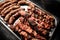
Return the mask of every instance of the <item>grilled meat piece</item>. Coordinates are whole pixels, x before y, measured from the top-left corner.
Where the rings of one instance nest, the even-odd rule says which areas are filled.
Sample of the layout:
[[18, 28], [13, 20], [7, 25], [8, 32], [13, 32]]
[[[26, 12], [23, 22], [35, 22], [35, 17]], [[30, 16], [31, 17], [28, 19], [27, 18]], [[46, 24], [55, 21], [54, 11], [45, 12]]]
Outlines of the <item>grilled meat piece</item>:
[[[23, 36], [24, 40], [47, 40], [46, 37], [50, 35], [47, 35], [51, 29], [52, 27], [53, 29], [55, 21], [54, 17], [43, 11], [38, 8], [31, 2], [24, 0], [9, 0], [8, 2], [8, 0], [0, 4], [0, 9], [1, 13], [0, 11], [0, 16], [2, 16], [5, 21], [10, 25], [10, 27], [13, 31], [17, 31], [19, 34]], [[27, 11], [25, 9], [21, 8], [21, 5], [25, 5], [26, 4], [28, 6]]]
[[8, 20], [11, 16], [12, 15], [19, 11], [20, 9], [19, 8], [17, 9], [12, 11], [8, 14], [6, 16], [4, 20], [7, 21], [8, 21]]
[[19, 6], [15, 6], [17, 5], [13, 6], [7, 9], [3, 14], [3, 16], [4, 16], [10, 12], [11, 10], [15, 10], [15, 9], [19, 8]]
[[9, 20], [9, 24], [12, 24], [16, 19], [17, 18], [21, 17], [20, 16], [18, 12], [17, 13], [11, 16]]

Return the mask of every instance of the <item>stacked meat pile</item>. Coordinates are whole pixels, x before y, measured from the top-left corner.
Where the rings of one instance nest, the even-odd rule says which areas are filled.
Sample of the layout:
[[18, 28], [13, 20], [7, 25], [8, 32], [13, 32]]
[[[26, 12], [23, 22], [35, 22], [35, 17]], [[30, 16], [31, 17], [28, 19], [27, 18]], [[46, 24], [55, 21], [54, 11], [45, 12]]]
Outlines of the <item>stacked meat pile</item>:
[[[28, 2], [24, 0], [20, 1], [22, 0], [17, 0], [19, 1], [6, 1], [0, 4], [0, 16], [2, 16], [5, 21], [10, 25], [10, 27], [13, 31], [17, 31], [22, 37], [23, 35], [24, 40], [48, 40], [46, 39], [48, 32], [49, 34], [50, 29], [54, 27], [54, 17], [45, 12], [44, 12], [36, 7], [34, 7], [36, 6], [32, 4], [34, 3]], [[23, 5], [24, 4], [28, 5], [27, 11], [25, 11], [25, 9], [20, 7], [22, 6], [20, 5]]]

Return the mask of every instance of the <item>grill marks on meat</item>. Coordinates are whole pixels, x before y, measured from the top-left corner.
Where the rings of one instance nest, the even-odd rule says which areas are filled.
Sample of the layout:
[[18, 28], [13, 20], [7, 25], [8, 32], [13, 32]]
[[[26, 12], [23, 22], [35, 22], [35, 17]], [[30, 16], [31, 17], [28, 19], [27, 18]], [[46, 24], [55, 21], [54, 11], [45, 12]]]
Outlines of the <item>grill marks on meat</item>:
[[[8, 1], [7, 1], [1, 4], [0, 6], [0, 10], [1, 12], [0, 13], [2, 17], [5, 17], [3, 18], [10, 26], [10, 27], [13, 31], [17, 31], [18, 33], [24, 37], [24, 40], [48, 40], [46, 39], [48, 32], [49, 34], [50, 29], [53, 28], [54, 24], [54, 20], [55, 21], [53, 16], [49, 15], [36, 7], [35, 8], [35, 4], [34, 6], [33, 3], [28, 2], [24, 0], [20, 1], [22, 0], [18, 0], [12, 1], [14, 0], [10, 1], [12, 0]], [[29, 11], [26, 11], [21, 8], [20, 9], [21, 4], [27, 4], [28, 6], [27, 10]]]

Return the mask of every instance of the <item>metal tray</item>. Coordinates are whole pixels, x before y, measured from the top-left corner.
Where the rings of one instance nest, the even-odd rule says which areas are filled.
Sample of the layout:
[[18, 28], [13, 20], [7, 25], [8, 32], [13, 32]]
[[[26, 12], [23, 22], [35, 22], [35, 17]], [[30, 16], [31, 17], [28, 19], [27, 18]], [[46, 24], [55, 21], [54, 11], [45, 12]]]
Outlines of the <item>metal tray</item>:
[[[4, 35], [7, 37], [8, 40], [21, 40], [21, 38], [19, 36], [17, 36], [17, 34], [14, 33], [9, 27], [9, 25], [3, 20], [3, 18], [0, 16], [0, 30], [3, 31], [2, 33], [4, 33]], [[43, 11], [54, 17], [55, 20], [55, 27], [51, 29], [51, 31], [49, 32], [49, 36], [50, 38], [48, 40], [51, 40], [52, 37], [54, 33], [58, 23], [59, 21], [57, 17], [49, 12], [48, 12], [42, 8], [34, 3], [34, 2], [28, 0], [30, 2], [32, 2], [37, 8], [41, 9]], [[5, 33], [4, 33], [5, 32]]]

